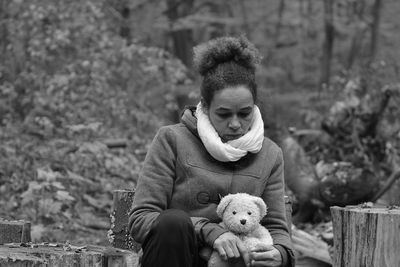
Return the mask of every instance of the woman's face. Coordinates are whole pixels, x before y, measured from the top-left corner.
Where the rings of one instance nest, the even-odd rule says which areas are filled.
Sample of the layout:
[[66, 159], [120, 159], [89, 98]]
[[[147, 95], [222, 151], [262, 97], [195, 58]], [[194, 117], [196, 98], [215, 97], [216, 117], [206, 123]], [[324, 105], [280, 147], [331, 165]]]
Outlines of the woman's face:
[[225, 142], [239, 138], [248, 132], [253, 118], [254, 99], [249, 89], [243, 86], [238, 86], [234, 87], [229, 87], [216, 92], [208, 108], [208, 114], [211, 122], [217, 132], [221, 138], [223, 142]]

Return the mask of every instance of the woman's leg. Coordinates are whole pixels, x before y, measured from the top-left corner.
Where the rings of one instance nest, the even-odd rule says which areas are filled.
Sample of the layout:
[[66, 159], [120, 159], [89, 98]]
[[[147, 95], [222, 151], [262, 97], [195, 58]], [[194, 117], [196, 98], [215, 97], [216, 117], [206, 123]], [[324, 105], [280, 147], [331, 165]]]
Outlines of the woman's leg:
[[172, 209], [161, 212], [160, 214], [154, 222], [150, 231], [147, 237], [142, 245], [143, 253], [141, 264], [142, 267], [158, 267], [162, 266], [181, 267], [200, 267], [200, 260], [198, 254], [198, 247], [194, 227], [188, 214], [183, 211]]

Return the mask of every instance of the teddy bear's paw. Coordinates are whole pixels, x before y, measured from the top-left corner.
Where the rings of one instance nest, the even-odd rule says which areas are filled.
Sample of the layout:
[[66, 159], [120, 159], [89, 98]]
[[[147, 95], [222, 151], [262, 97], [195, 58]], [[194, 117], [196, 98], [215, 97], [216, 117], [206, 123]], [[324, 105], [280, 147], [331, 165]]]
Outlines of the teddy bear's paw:
[[[214, 251], [211, 255], [210, 260], [209, 258], [207, 267], [229, 267], [234, 266], [236, 267], [236, 265], [233, 265], [229, 262], [222, 259], [217, 252]], [[244, 265], [242, 266], [244, 267]], [[238, 265], [237, 267], [239, 267]]]

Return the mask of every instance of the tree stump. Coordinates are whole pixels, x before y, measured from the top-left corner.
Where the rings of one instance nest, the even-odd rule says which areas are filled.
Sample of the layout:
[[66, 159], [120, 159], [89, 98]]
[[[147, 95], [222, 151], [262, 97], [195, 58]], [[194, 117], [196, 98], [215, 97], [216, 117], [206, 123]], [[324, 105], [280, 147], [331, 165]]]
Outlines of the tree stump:
[[134, 241], [132, 237], [130, 236], [128, 228], [129, 212], [131, 208], [134, 195], [135, 192], [132, 190], [115, 190], [113, 193], [113, 205], [110, 217], [111, 217], [111, 228], [108, 233], [109, 241], [113, 247], [118, 248], [132, 250], [136, 252], [140, 251], [140, 244]]
[[23, 220], [13, 221], [5, 220], [0, 218], [0, 244], [9, 243], [29, 242], [31, 241], [31, 237], [30, 232], [31, 226], [30, 222], [22, 221]]
[[349, 266], [356, 267], [362, 266], [369, 267], [389, 267], [400, 266], [400, 207], [376, 207], [365, 205], [341, 207], [331, 207], [331, 211], [333, 223], [334, 243], [334, 248], [333, 267], [345, 267]]
[[107, 247], [95, 246], [84, 246], [80, 247], [63, 244], [40, 244], [18, 243], [11, 243], [0, 246], [0, 266], [19, 267], [49, 267], [53, 266], [72, 267], [105, 267], [109, 266], [118, 267], [128, 267], [137, 266], [137, 261], [138, 261], [136, 253], [129, 251]]

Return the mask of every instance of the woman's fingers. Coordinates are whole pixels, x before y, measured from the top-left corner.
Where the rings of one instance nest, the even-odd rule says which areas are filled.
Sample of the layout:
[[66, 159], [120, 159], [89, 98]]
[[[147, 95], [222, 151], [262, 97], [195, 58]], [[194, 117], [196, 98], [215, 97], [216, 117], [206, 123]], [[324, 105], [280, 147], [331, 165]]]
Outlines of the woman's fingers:
[[237, 243], [237, 247], [239, 251], [239, 252], [243, 259], [246, 266], [250, 266], [250, 257], [249, 253], [247, 249], [244, 245], [243, 242], [239, 242]]
[[226, 261], [228, 259], [226, 251], [224, 247], [220, 246], [219, 246], [215, 248], [221, 258]]
[[226, 233], [222, 235], [215, 241], [214, 246], [214, 248], [218, 253], [223, 260], [234, 259], [238, 259], [242, 256], [246, 263], [249, 262], [249, 257], [248, 253], [241, 240], [234, 235], [230, 233], [228, 234]]
[[282, 257], [279, 251], [275, 248], [272, 248], [274, 249], [264, 251], [254, 252], [251, 253], [252, 262], [251, 266], [253, 267], [262, 266], [269, 266], [273, 267], [277, 266], [281, 266], [282, 262]]

